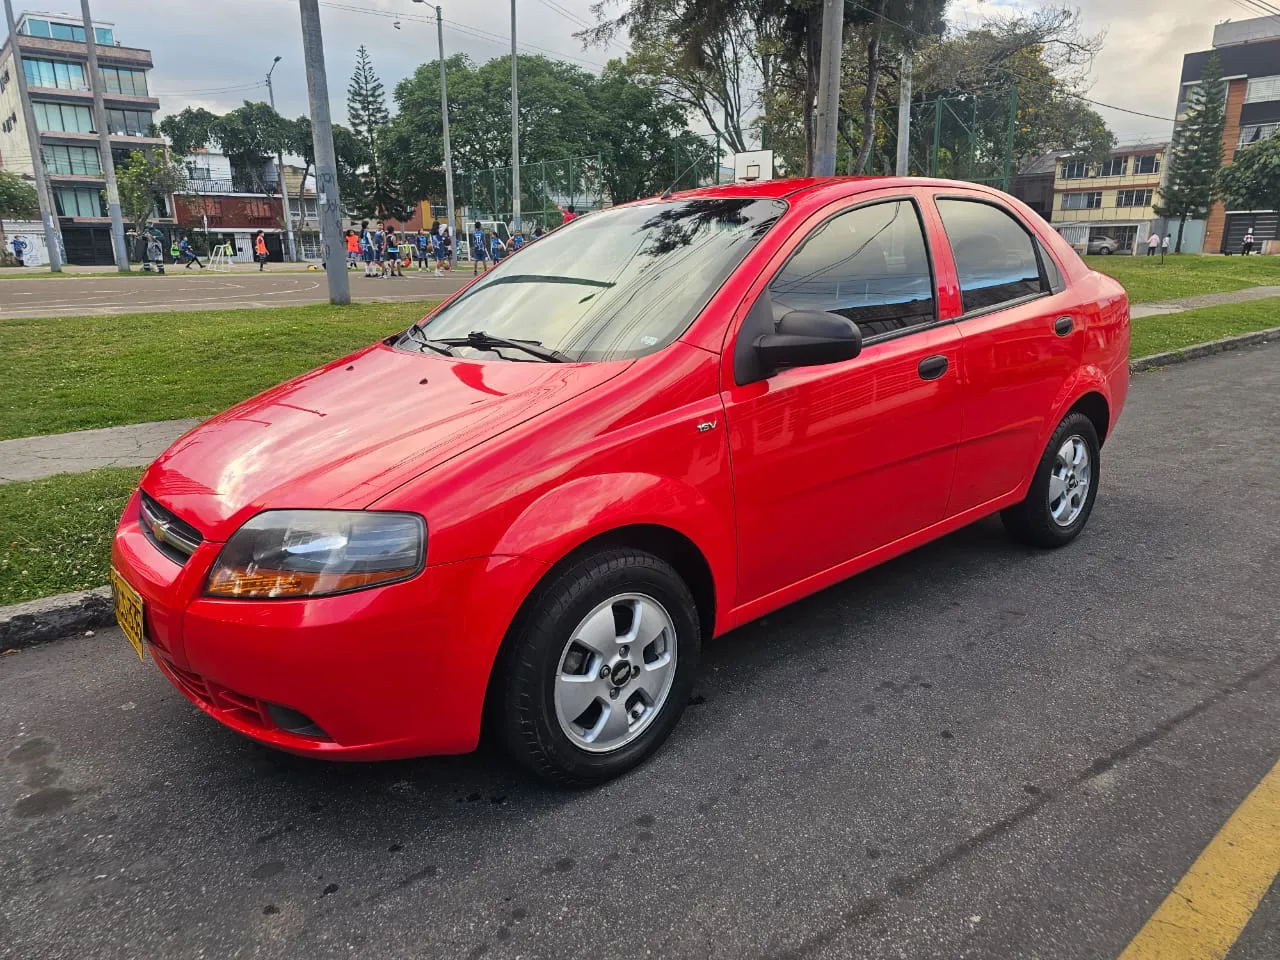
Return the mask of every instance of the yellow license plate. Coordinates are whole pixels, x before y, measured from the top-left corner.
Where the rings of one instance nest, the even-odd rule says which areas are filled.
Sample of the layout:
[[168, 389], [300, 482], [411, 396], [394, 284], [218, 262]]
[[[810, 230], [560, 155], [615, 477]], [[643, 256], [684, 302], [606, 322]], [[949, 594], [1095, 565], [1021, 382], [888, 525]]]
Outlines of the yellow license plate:
[[144, 642], [144, 605], [141, 597], [114, 568], [110, 570], [114, 613], [119, 627], [136, 651], [140, 659], [145, 659]]

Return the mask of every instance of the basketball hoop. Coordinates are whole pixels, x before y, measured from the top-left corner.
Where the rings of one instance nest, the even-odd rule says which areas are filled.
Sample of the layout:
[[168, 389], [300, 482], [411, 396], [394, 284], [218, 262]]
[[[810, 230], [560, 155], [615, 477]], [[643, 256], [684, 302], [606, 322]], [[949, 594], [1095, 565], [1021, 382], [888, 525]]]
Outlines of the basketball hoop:
[[760, 164], [748, 164], [741, 179], [748, 182], [757, 181], [760, 177]]

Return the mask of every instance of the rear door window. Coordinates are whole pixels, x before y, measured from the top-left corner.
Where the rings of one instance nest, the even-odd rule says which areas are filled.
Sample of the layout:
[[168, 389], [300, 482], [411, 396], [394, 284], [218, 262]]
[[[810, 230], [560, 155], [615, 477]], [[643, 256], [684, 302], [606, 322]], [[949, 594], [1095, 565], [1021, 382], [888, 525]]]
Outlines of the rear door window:
[[935, 319], [934, 286], [920, 218], [914, 203], [903, 198], [861, 206], [835, 216], [816, 227], [774, 278], [769, 289], [776, 319], [795, 310], [815, 310], [839, 314], [856, 323], [866, 339], [930, 323]]
[[1011, 214], [996, 205], [974, 200], [938, 198], [936, 204], [944, 225], [956, 265], [964, 313], [984, 312], [1049, 291], [1049, 287], [1042, 273], [1040, 263], [1030, 234]]

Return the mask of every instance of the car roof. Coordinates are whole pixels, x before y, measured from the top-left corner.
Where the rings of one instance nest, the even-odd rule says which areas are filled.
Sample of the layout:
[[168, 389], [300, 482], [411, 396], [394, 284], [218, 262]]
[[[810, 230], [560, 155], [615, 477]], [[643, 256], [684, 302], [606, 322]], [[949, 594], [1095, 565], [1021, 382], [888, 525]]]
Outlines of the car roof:
[[913, 186], [944, 187], [949, 189], [999, 192], [981, 184], [936, 178], [884, 176], [867, 176], [863, 177], [808, 177], [737, 183], [706, 187], [673, 193], [673, 198], [753, 197], [778, 199], [790, 197], [798, 193], [823, 189], [837, 189], [841, 195], [848, 195], [851, 185], [870, 190], [896, 186], [907, 187]]

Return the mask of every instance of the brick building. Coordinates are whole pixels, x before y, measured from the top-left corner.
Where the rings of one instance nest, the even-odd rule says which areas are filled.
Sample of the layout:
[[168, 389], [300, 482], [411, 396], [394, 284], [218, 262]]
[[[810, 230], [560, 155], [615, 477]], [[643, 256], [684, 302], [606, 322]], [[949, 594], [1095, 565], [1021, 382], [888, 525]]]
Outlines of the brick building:
[[[1280, 15], [1215, 25], [1211, 49], [1184, 55], [1177, 116], [1180, 121], [1186, 114], [1188, 91], [1199, 82], [1205, 62], [1212, 53], [1218, 53], [1227, 82], [1225, 122], [1223, 136], [1223, 164], [1229, 164], [1238, 148], [1275, 134], [1280, 127]], [[1265, 249], [1277, 249], [1277, 211], [1227, 210], [1221, 202], [1216, 202], [1207, 217], [1203, 249], [1205, 253], [1239, 252], [1241, 239], [1250, 227]]]
[[[0, 167], [32, 178], [36, 158], [43, 162], [60, 227], [67, 262], [74, 264], [113, 264], [109, 221], [102, 196], [105, 186], [93, 116], [93, 86], [101, 87], [115, 164], [121, 165], [135, 148], [165, 148], [153, 124], [160, 101], [149, 92], [148, 73], [154, 64], [150, 50], [123, 46], [115, 38], [113, 25], [99, 21], [94, 24], [101, 76], [90, 77], [84, 21], [78, 16], [24, 13], [16, 20], [17, 34], [0, 46]], [[16, 80], [18, 69], [24, 72], [37, 128], [28, 130]], [[162, 223], [171, 211], [162, 210]]]

